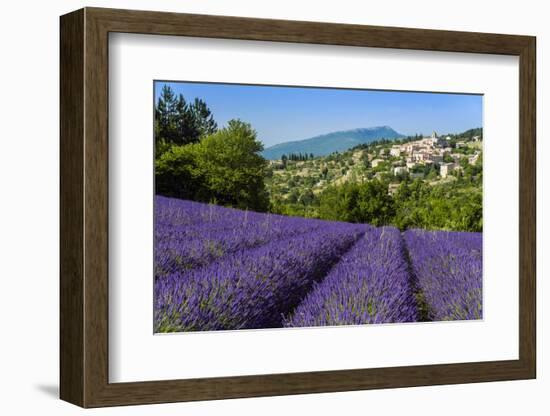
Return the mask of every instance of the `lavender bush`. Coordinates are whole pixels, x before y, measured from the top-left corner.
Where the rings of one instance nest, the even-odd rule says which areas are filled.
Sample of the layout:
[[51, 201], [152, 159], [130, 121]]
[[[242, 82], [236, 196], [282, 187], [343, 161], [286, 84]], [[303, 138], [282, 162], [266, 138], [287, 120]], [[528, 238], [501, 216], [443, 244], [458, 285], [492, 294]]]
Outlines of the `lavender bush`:
[[[269, 242], [273, 243], [279, 239], [314, 231], [322, 225], [323, 221], [295, 218], [230, 209], [187, 201], [157, 197], [156, 210], [155, 251], [155, 277], [158, 278], [169, 274], [207, 265], [217, 259], [243, 249], [253, 248]], [[191, 217], [194, 222], [189, 222]]]
[[482, 233], [409, 230], [404, 233], [405, 240], [408, 248], [412, 267], [428, 309], [429, 319], [434, 320], [469, 320], [482, 318]]
[[371, 228], [333, 268], [324, 280], [318, 284], [314, 288], [297, 308], [291, 317], [285, 321], [285, 326], [301, 326], [352, 325], [372, 323], [410, 322], [417, 320], [417, 309], [409, 279], [403, 244], [399, 230], [389, 227]]
[[[305, 295], [313, 283], [323, 277], [333, 265], [365, 231], [366, 226], [323, 221], [321, 227], [312, 227], [309, 219], [294, 219], [293, 224], [310, 230], [309, 232], [278, 239], [251, 249], [240, 249], [205, 266], [189, 269], [180, 269], [155, 280], [155, 332], [282, 327], [282, 316], [289, 313]], [[313, 225], [320, 222], [313, 219]]]
[[341, 325], [378, 323], [411, 322], [423, 319], [432, 320], [480, 319], [482, 315], [481, 290], [482, 237], [480, 233], [409, 231], [402, 234], [397, 229], [258, 213], [157, 196], [155, 200], [155, 241], [154, 332], [228, 330], [279, 327]]

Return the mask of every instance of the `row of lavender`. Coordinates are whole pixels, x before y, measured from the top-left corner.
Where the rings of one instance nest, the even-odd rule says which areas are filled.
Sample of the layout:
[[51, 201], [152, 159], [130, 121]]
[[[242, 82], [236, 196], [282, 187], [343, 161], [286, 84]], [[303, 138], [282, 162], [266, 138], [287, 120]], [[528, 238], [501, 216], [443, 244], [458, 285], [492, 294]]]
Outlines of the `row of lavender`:
[[269, 242], [315, 231], [324, 223], [316, 220], [307, 220], [219, 207], [211, 204], [205, 204], [157, 196], [155, 206], [155, 278], [181, 271], [204, 266], [222, 257], [241, 250], [253, 248]]
[[448, 320], [470, 320], [482, 318], [482, 233], [408, 230], [403, 234], [408, 248], [413, 273], [427, 308], [427, 319], [435, 321]]
[[319, 326], [398, 322], [414, 322], [419, 319], [412, 285], [409, 278], [408, 267], [405, 257], [405, 249], [398, 229], [389, 226], [370, 230], [364, 237], [360, 239], [350, 251], [346, 253], [325, 278], [307, 296], [294, 312], [292, 317], [285, 322], [285, 326]]
[[[481, 239], [468, 233], [430, 233], [417, 231], [404, 233], [409, 252], [398, 230], [390, 227], [376, 228], [369, 226], [248, 212], [186, 201], [157, 197], [155, 216], [155, 332], [164, 332], [278, 327], [285, 326], [315, 326], [419, 321], [417, 289], [427, 290], [423, 299], [433, 303], [429, 311], [435, 311], [449, 300], [456, 310], [455, 298], [432, 299], [443, 292], [437, 291], [429, 259], [442, 254], [432, 248], [433, 254], [426, 254], [422, 247], [439, 235], [445, 235], [451, 252], [468, 250], [475, 251], [481, 261]], [[470, 268], [460, 278], [464, 280], [467, 274], [481, 286], [481, 269]], [[472, 319], [439, 314], [433, 312], [433, 319]], [[445, 275], [445, 262], [437, 262], [441, 276]], [[453, 285], [454, 272], [449, 274], [447, 285]], [[410, 255], [412, 262], [413, 274], [406, 260]], [[467, 317], [478, 315], [468, 312]], [[411, 253], [420, 250], [421, 255]], [[476, 295], [470, 291], [467, 297]]]
[[[323, 278], [344, 253], [365, 233], [368, 226], [253, 213], [157, 197], [156, 209], [157, 225], [156, 247], [155, 310], [155, 332], [165, 332], [280, 327], [284, 315], [292, 311], [308, 292], [313, 283]], [[174, 227], [170, 227], [170, 212], [174, 212]], [[192, 222], [185, 219], [186, 215], [193, 217]], [[201, 233], [201, 223], [206, 231]]]

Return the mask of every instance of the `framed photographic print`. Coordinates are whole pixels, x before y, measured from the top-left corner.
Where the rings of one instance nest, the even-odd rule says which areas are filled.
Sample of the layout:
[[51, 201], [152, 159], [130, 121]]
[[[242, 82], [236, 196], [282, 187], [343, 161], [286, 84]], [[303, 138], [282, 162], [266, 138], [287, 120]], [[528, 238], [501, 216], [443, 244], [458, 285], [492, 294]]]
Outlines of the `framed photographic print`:
[[61, 366], [60, 398], [83, 407], [92, 407], [525, 379], [536, 377], [535, 290], [535, 113], [535, 37], [90, 8], [61, 16]]

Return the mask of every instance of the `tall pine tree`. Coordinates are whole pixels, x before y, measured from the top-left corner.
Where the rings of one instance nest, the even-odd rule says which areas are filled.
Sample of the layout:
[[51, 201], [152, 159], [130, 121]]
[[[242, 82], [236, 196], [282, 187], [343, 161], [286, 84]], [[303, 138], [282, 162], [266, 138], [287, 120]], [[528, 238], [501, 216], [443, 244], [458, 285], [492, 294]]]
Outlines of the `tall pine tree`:
[[190, 107], [190, 111], [194, 125], [194, 133], [196, 136], [195, 140], [201, 137], [211, 135], [217, 131], [217, 125], [210, 110], [204, 101], [196, 97], [194, 101]]
[[217, 131], [217, 124], [214, 119], [211, 111], [203, 100], [196, 98], [193, 103], [188, 104], [181, 93], [177, 98], [171, 87], [165, 84], [162, 88], [161, 93], [155, 106], [155, 141], [157, 148], [157, 154], [164, 149], [173, 144], [180, 145], [195, 143], [199, 141], [201, 137], [213, 134]]
[[176, 100], [173, 91], [168, 85], [163, 85], [155, 110], [155, 140], [157, 143], [165, 141], [166, 142], [172, 142], [176, 134]]

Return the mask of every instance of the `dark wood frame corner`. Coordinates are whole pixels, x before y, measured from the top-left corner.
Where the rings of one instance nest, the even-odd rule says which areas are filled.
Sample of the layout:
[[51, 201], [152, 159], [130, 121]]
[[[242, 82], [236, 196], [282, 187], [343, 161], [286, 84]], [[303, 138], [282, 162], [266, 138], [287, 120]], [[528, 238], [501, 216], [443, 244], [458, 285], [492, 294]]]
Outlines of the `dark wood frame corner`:
[[[60, 245], [60, 395], [62, 399], [83, 407], [90, 407], [341, 391], [536, 378], [535, 262], [536, 236], [536, 178], [535, 157], [536, 97], [535, 84], [536, 42], [534, 37], [509, 35], [443, 31], [198, 15], [91, 8], [85, 8], [60, 17], [60, 55], [61, 75], [60, 108], [61, 114]], [[519, 56], [520, 66], [520, 144], [520, 206], [519, 331], [519, 360], [281, 374], [109, 384], [108, 373], [108, 38], [109, 32], [117, 32], [375, 47], [511, 55]]]

